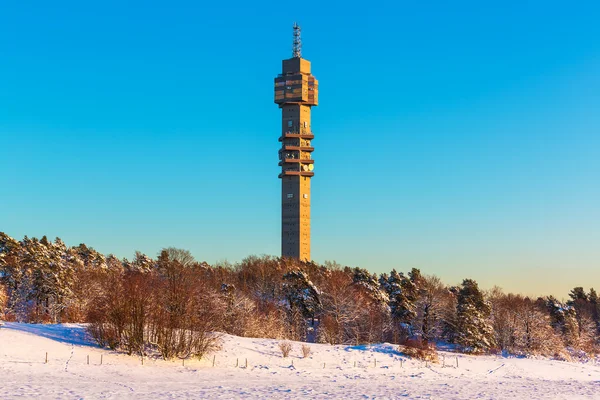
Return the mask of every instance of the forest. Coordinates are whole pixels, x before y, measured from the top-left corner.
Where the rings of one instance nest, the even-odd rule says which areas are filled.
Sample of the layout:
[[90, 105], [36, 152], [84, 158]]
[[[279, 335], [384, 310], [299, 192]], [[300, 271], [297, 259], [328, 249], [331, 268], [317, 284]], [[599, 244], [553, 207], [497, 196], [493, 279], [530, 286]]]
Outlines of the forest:
[[317, 263], [267, 256], [250, 256], [238, 263], [213, 265], [196, 261], [188, 250], [166, 247], [154, 259], [137, 251], [131, 260], [101, 254], [85, 244], [69, 247], [59, 237], [52, 241], [45, 237], [16, 239], [0, 232], [0, 320], [34, 323], [87, 323], [89, 332], [99, 345], [133, 354], [157, 353], [166, 359], [175, 358], [200, 357], [219, 348], [219, 332], [248, 337], [285, 339], [319, 343], [342, 344], [396, 343], [426, 353], [435, 351], [436, 346], [442, 344], [463, 352], [527, 356], [542, 356], [565, 360], [584, 359], [600, 354], [600, 303], [595, 289], [572, 288], [565, 303], [552, 296], [529, 297], [505, 292], [497, 286], [484, 292], [473, 279], [464, 279], [459, 285], [451, 286], [414, 268], [406, 272], [392, 271], [378, 275], [361, 268], [342, 266], [334, 262]]

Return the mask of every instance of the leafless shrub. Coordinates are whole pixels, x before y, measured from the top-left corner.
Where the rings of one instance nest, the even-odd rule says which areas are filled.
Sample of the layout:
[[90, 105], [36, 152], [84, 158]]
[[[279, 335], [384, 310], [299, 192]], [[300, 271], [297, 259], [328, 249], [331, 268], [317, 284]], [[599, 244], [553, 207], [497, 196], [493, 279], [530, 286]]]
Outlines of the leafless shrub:
[[293, 348], [291, 343], [287, 341], [284, 341], [279, 343], [279, 347], [282, 353], [282, 357], [287, 358]]
[[5, 312], [6, 304], [7, 306], [8, 298], [7, 291], [4, 285], [0, 284], [0, 320], [2, 320], [4, 316]]
[[148, 351], [156, 351], [165, 359], [199, 357], [216, 350], [220, 347], [220, 336], [214, 333], [222, 327], [222, 316], [224, 308], [222, 301], [216, 292], [202, 283], [201, 275], [175, 261], [170, 261], [164, 257], [160, 262], [160, 270], [152, 272], [128, 272], [123, 275], [117, 275], [103, 282], [103, 290], [92, 301], [93, 306], [87, 316], [90, 323], [88, 330], [91, 335], [100, 345], [123, 350], [130, 354], [144, 354]]
[[310, 356], [311, 354], [311, 349], [309, 345], [303, 344], [301, 348], [303, 356], [303, 358], [306, 358]]
[[408, 339], [404, 344], [399, 346], [399, 351], [408, 356], [420, 360], [434, 362], [434, 363], [438, 362], [438, 357], [435, 345], [428, 343], [418, 339]]

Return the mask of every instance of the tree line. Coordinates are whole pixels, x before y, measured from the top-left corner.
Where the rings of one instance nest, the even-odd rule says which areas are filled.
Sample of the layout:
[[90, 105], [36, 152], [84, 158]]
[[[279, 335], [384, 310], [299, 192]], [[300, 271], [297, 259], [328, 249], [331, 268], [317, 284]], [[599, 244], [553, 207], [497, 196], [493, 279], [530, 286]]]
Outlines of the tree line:
[[132, 260], [103, 255], [84, 244], [69, 248], [59, 237], [53, 241], [26, 237], [20, 241], [0, 232], [0, 319], [37, 323], [87, 322], [90, 333], [100, 345], [137, 354], [156, 351], [166, 358], [200, 356], [218, 347], [218, 332], [250, 337], [275, 338], [334, 344], [361, 344], [387, 341], [401, 344], [416, 343], [428, 349], [440, 341], [454, 345], [461, 351], [477, 353], [494, 352], [516, 355], [538, 355], [567, 359], [597, 354], [600, 349], [600, 303], [595, 289], [573, 288], [566, 303], [551, 296], [535, 298], [504, 292], [498, 287], [483, 292], [474, 280], [465, 278], [459, 286], [448, 286], [435, 276], [424, 275], [415, 267], [406, 273], [395, 271], [378, 275], [361, 268], [344, 267], [332, 262], [321, 264], [268, 256], [251, 256], [234, 265], [225, 263], [214, 265], [196, 261], [188, 251], [174, 248], [164, 248], [155, 259], [136, 251]]

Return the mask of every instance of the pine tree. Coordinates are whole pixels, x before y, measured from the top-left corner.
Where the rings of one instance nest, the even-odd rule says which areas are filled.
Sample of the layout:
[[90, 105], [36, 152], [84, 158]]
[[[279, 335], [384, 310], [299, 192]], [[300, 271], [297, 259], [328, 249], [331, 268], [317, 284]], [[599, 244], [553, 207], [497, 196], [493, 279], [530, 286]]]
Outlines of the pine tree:
[[363, 289], [366, 293], [374, 302], [383, 307], [387, 307], [389, 302], [389, 297], [385, 291], [381, 287], [375, 274], [370, 274], [367, 270], [356, 267], [352, 270], [353, 274], [353, 284], [357, 287]]
[[352, 327], [353, 343], [371, 343], [375, 341], [382, 341], [391, 328], [390, 321], [389, 297], [385, 291], [380, 285], [376, 275], [372, 275], [366, 270], [355, 267], [352, 271], [352, 286], [355, 292], [354, 300], [358, 306], [355, 311], [356, 315], [355, 325]]
[[456, 340], [463, 348], [466, 352], [478, 352], [487, 350], [494, 345], [493, 329], [488, 320], [491, 310], [490, 306], [485, 300], [475, 281], [470, 279], [465, 279], [462, 284], [458, 293], [457, 312], [457, 325]]
[[575, 309], [572, 305], [562, 303], [552, 296], [548, 296], [546, 299], [546, 306], [551, 318], [551, 323], [556, 332], [562, 335], [563, 340], [566, 346], [576, 348], [579, 342], [579, 325], [577, 321], [577, 314]]
[[416, 315], [415, 303], [417, 296], [417, 291], [416, 286], [411, 279], [393, 269], [386, 281], [382, 281], [382, 287], [386, 290], [389, 300], [389, 305], [392, 318], [396, 323], [404, 325], [410, 330], [409, 326]]
[[306, 318], [314, 319], [316, 313], [320, 310], [322, 306], [320, 298], [320, 292], [317, 288], [311, 281], [306, 273], [299, 270], [287, 272], [283, 277], [284, 280], [283, 291], [290, 307], [291, 308], [297, 308], [302, 314]]
[[107, 268], [109, 271], [121, 273], [124, 272], [124, 267], [122, 261], [112, 254], [109, 254], [106, 258], [106, 264]]
[[79, 246], [73, 248], [73, 250], [82, 262], [84, 268], [89, 269], [106, 269], [107, 267], [106, 260], [105, 256], [101, 254], [92, 248], [84, 244], [80, 244]]
[[20, 322], [26, 320], [27, 316], [27, 302], [31, 295], [32, 287], [32, 279], [30, 270], [24, 267], [22, 260], [23, 258], [22, 243], [0, 231], [0, 281], [4, 284], [6, 292], [5, 311], [6, 315]]
[[587, 302], [588, 300], [587, 294], [585, 292], [583, 288], [584, 287], [574, 287], [569, 294], [573, 302], [580, 300]]
[[154, 260], [139, 251], [136, 250], [134, 260], [130, 263], [124, 259], [123, 263], [126, 268], [133, 272], [148, 273], [156, 268], [156, 264]]
[[[600, 335], [600, 301], [596, 292], [593, 287], [591, 288], [588, 296], [590, 304], [591, 304], [592, 312], [592, 318], [595, 323], [597, 328], [597, 333], [599, 337]], [[599, 340], [600, 342], [600, 337]]]

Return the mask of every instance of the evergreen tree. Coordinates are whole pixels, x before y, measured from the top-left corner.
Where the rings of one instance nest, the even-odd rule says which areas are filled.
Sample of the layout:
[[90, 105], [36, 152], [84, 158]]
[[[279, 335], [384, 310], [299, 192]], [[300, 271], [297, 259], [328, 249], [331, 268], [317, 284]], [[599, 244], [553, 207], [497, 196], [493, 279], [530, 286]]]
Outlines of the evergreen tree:
[[571, 347], [577, 347], [579, 340], [579, 325], [577, 321], [577, 314], [575, 308], [571, 305], [562, 303], [552, 296], [548, 296], [546, 300], [546, 306], [551, 318], [551, 323], [556, 332], [562, 335], [565, 345]]
[[409, 326], [416, 314], [415, 308], [416, 292], [416, 287], [410, 279], [393, 269], [386, 281], [384, 281], [382, 286], [386, 290], [389, 300], [389, 306], [393, 320], [397, 323], [406, 325], [408, 329]]
[[290, 308], [297, 308], [305, 318], [310, 318], [314, 320], [315, 315], [321, 308], [320, 292], [317, 288], [311, 281], [306, 273], [299, 270], [287, 272], [283, 277], [284, 280], [283, 291]]
[[156, 265], [155, 261], [146, 255], [139, 251], [135, 252], [134, 260], [130, 263], [125, 259], [123, 263], [126, 268], [133, 272], [147, 273], [155, 269]]
[[106, 265], [108, 270], [113, 272], [117, 272], [121, 273], [124, 272], [124, 267], [122, 261], [112, 254], [109, 254], [106, 258]]
[[352, 270], [353, 284], [357, 287], [363, 289], [366, 294], [376, 303], [382, 307], [387, 307], [389, 302], [389, 297], [385, 291], [381, 287], [375, 274], [370, 274], [367, 270], [356, 267]]
[[81, 261], [84, 268], [91, 269], [106, 269], [107, 267], [106, 260], [105, 256], [101, 254], [92, 248], [85, 245], [85, 244], [81, 244], [78, 246], [73, 248], [73, 250]]
[[485, 300], [475, 281], [470, 279], [465, 279], [462, 284], [458, 293], [457, 304], [457, 324], [456, 339], [457, 343], [461, 345], [465, 351], [472, 352], [478, 352], [487, 350], [494, 345], [493, 329], [488, 320], [491, 310], [490, 306]]
[[591, 288], [588, 296], [590, 304], [591, 304], [592, 312], [592, 318], [593, 320], [596, 324], [598, 334], [600, 337], [600, 301], [596, 292], [593, 287]]
[[571, 302], [575, 302], [579, 300], [586, 302], [588, 301], [588, 297], [583, 288], [584, 287], [576, 287], [570, 291], [569, 296], [572, 299]]
[[30, 270], [25, 268], [22, 261], [23, 257], [22, 243], [0, 231], [0, 281], [4, 284], [6, 292], [5, 311], [6, 315], [19, 321], [24, 321], [27, 317], [27, 303], [30, 298], [33, 284]]

